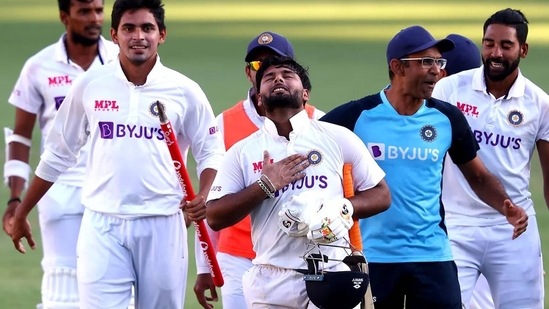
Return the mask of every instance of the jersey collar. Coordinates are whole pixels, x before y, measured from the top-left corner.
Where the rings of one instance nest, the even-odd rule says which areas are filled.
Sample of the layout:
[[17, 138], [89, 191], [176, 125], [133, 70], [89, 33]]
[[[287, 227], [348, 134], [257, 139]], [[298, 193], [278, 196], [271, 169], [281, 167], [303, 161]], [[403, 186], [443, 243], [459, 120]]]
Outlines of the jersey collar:
[[[67, 50], [65, 44], [66, 32], [61, 35], [55, 47], [55, 60], [59, 62], [70, 64], [70, 61], [68, 57]], [[103, 64], [107, 63], [111, 59], [112, 59], [117, 55], [113, 52], [109, 52], [109, 50], [106, 46], [106, 39], [102, 36], [100, 36], [98, 44], [98, 56], [101, 63]]]
[[[518, 98], [523, 97], [525, 93], [526, 83], [525, 78], [522, 74], [519, 67], [518, 69], [518, 75], [516, 79], [508, 93], [505, 97], [505, 99], [514, 98]], [[487, 87], [485, 82], [484, 71], [484, 65], [475, 70], [472, 81], [472, 89], [476, 91], [481, 91], [487, 95], [491, 95], [487, 91]]]
[[[291, 118], [290, 117], [290, 122], [292, 126], [292, 131], [290, 134], [290, 140], [294, 136], [304, 131], [310, 124], [310, 120], [305, 109], [304, 109], [298, 113]], [[274, 137], [279, 137], [277, 129], [274, 123], [269, 118], [265, 117], [265, 122], [264, 127], [266, 132], [270, 135]]]

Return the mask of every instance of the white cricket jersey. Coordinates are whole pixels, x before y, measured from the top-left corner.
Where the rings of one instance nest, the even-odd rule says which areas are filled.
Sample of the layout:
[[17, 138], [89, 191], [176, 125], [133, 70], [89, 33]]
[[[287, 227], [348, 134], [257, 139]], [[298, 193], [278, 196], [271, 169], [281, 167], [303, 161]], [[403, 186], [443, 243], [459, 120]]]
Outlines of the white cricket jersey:
[[[549, 141], [549, 97], [543, 90], [519, 73], [518, 77], [507, 95], [498, 99], [486, 91], [483, 67], [479, 68], [462, 72], [443, 79], [436, 84], [433, 97], [455, 104], [466, 117], [480, 147], [478, 154], [486, 166], [500, 181], [513, 202], [523, 208], [529, 216], [535, 213], [529, 189], [530, 163], [537, 141], [541, 140]], [[448, 159], [445, 164], [443, 183], [443, 201], [446, 211], [446, 223], [454, 225], [484, 226], [507, 223], [506, 218], [494, 209], [480, 200], [467, 183], [459, 169]]]
[[184, 160], [190, 147], [197, 162], [198, 175], [206, 168], [216, 169], [224, 152], [223, 143], [215, 122], [214, 114], [206, 96], [198, 84], [181, 74], [162, 65], [159, 58], [148, 76], [145, 84], [137, 86], [127, 80], [118, 60], [87, 72], [76, 79], [55, 119], [36, 173], [40, 177], [49, 181], [55, 181], [56, 177], [75, 162], [77, 153], [86, 140], [84, 136], [89, 135], [90, 153], [88, 159], [81, 204], [92, 210], [125, 218], [132, 218], [155, 215], [169, 215], [177, 212], [183, 196], [164, 137], [161, 131], [155, 101], [159, 101], [164, 105], [175, 132]]
[[[251, 98], [250, 93], [250, 89], [247, 94], [247, 98], [243, 102], [243, 107], [246, 114], [250, 121], [259, 128], [263, 126], [265, 117], [258, 114], [256, 109]], [[216, 118], [217, 124], [223, 135], [224, 124], [223, 119], [223, 113], [220, 113]], [[318, 119], [325, 115], [326, 113], [315, 107], [312, 119]]]
[[[84, 71], [80, 66], [69, 59], [64, 41], [67, 34], [63, 34], [57, 42], [45, 48], [27, 60], [8, 100], [14, 106], [32, 114], [36, 114], [41, 130], [41, 152], [54, 118], [74, 79]], [[87, 153], [87, 146], [81, 150], [77, 163], [60, 176], [57, 182], [80, 187], [83, 183], [83, 178]], [[89, 69], [99, 67], [117, 58], [118, 52], [118, 46], [100, 36], [98, 47], [99, 53]]]
[[[277, 130], [273, 122], [267, 118], [261, 129], [232, 146], [228, 151], [214, 181], [208, 199], [212, 200], [220, 198], [228, 194], [235, 193], [255, 183], [261, 175], [264, 150], [268, 150], [274, 162], [279, 161], [290, 155], [298, 153], [308, 155], [311, 164], [305, 171], [307, 177], [289, 185], [275, 193], [275, 198], [267, 199], [251, 212], [252, 226], [252, 240], [256, 254], [253, 264], [267, 264], [283, 268], [298, 269], [306, 269], [306, 262], [300, 257], [305, 254], [308, 242], [307, 237], [290, 237], [278, 227], [278, 213], [282, 206], [292, 196], [301, 192], [312, 190], [317, 191], [319, 196], [330, 198], [343, 196], [342, 173], [344, 163], [351, 163], [355, 189], [361, 191], [374, 187], [384, 178], [385, 174], [373, 159], [365, 146], [354, 133], [343, 127], [328, 123], [309, 119], [305, 110], [290, 119], [293, 129], [289, 136], [290, 140], [278, 135]], [[346, 254], [343, 249], [323, 246], [322, 252], [331, 258], [342, 259]], [[335, 244], [345, 244], [343, 239]], [[331, 262], [326, 267], [331, 267], [335, 263]]]

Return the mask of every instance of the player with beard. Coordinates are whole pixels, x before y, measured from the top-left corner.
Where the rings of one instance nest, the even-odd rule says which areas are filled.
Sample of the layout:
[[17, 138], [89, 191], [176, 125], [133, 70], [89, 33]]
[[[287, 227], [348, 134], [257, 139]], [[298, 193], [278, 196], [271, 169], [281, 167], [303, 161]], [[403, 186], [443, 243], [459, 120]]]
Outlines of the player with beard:
[[486, 164], [488, 169], [498, 177], [513, 201], [529, 215], [527, 231], [520, 237], [514, 240], [508, 236], [512, 229], [494, 210], [479, 199], [466, 183], [454, 165], [447, 160], [444, 173], [443, 200], [446, 211], [446, 222], [454, 256], [458, 268], [461, 291], [464, 304], [468, 307], [475, 284], [480, 273], [485, 276], [490, 287], [496, 308], [543, 308], [544, 296], [540, 239], [533, 202], [529, 188], [531, 159], [536, 147], [538, 152], [543, 180], [543, 190], [546, 204], [549, 208], [549, 97], [544, 91], [522, 75], [519, 65], [521, 58], [526, 58], [528, 51], [528, 21], [521, 11], [509, 8], [494, 13], [484, 23], [481, 53], [483, 67], [450, 76], [437, 83], [433, 96], [457, 105], [466, 117], [480, 146], [478, 154]]
[[[4, 168], [4, 180], [10, 191], [10, 198], [3, 217], [3, 228], [7, 235], [11, 233], [14, 212], [21, 202], [20, 198], [26, 186], [31, 169], [29, 162], [32, 134], [36, 120], [39, 120], [42, 142], [46, 139], [57, 111], [75, 78], [86, 70], [97, 67], [116, 59], [118, 52], [116, 45], [100, 36], [104, 18], [103, 11], [103, 0], [58, 0], [60, 19], [65, 27], [66, 31], [57, 42], [45, 48], [27, 60], [8, 101], [15, 106], [15, 126], [13, 131], [5, 129], [8, 154]], [[56, 184], [39, 203], [39, 217], [43, 247], [42, 267], [43, 271], [42, 286], [42, 304], [37, 308], [79, 308], [79, 302], [76, 278], [76, 241], [83, 212], [80, 198], [88, 149], [83, 149], [76, 164], [62, 175]]]
[[[327, 229], [340, 232], [332, 239], [334, 245], [347, 245], [349, 226], [338, 225], [343, 221], [352, 220], [351, 215], [357, 218], [369, 217], [387, 209], [390, 202], [390, 196], [384, 180], [384, 174], [357, 137], [345, 128], [309, 118], [303, 104], [309, 99], [309, 91], [302, 86], [309, 84], [308, 72], [292, 59], [269, 57], [264, 60], [256, 75], [256, 82], [259, 106], [264, 108], [266, 117], [263, 126], [257, 131], [233, 145], [227, 152], [212, 186], [207, 205], [207, 221], [212, 229], [219, 230], [235, 224], [251, 213], [251, 231], [253, 248], [256, 253], [252, 267], [243, 275], [242, 284], [247, 308], [317, 308], [309, 301], [302, 273], [308, 268], [303, 257], [311, 240], [315, 242], [322, 241], [324, 236], [309, 231], [327, 211], [332, 213]], [[341, 205], [347, 205], [350, 212], [344, 212], [339, 203], [320, 208], [318, 216], [305, 214], [308, 210], [314, 213], [323, 204], [322, 200], [333, 198], [343, 201], [342, 173], [344, 163], [352, 163], [356, 196]], [[289, 228], [290, 222], [284, 219], [288, 209], [294, 209], [294, 217], [299, 217], [300, 227], [297, 232]], [[330, 246], [321, 252], [331, 258], [342, 260], [344, 251]], [[324, 266], [325, 270], [349, 269], [340, 262], [330, 260]], [[292, 203], [299, 198], [309, 203]]]

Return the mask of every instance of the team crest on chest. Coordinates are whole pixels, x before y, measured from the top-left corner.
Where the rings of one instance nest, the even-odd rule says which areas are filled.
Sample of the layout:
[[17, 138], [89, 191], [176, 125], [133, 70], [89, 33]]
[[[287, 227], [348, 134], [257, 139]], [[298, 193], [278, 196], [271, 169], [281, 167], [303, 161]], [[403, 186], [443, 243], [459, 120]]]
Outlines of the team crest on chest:
[[507, 119], [510, 124], [514, 126], [518, 126], [522, 124], [524, 120], [524, 116], [520, 111], [516, 110], [513, 110], [509, 112]]
[[150, 104], [149, 109], [150, 114], [154, 116], [154, 117], [158, 117], [159, 115], [157, 103], [158, 102], [158, 104], [162, 105], [165, 111], [165, 105], [159, 101], [156, 101]]
[[434, 126], [430, 125], [424, 125], [420, 130], [420, 135], [423, 140], [427, 142], [431, 142], [435, 140], [437, 136], [437, 132]]
[[312, 150], [307, 154], [308, 162], [312, 165], [316, 165], [321, 163], [322, 161], [322, 154], [317, 150]]

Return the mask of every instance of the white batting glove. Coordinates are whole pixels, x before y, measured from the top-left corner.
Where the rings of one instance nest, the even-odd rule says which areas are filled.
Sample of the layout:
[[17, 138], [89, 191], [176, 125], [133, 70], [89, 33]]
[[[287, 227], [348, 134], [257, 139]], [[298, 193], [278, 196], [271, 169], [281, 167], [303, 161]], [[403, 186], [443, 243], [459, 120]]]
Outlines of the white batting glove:
[[299, 194], [291, 196], [289, 200], [282, 207], [278, 214], [279, 216], [278, 224], [281, 230], [290, 236], [298, 237], [301, 236], [305, 236], [309, 230], [307, 222], [314, 212], [318, 209], [318, 205], [322, 205], [322, 199], [312, 191], [307, 191]]
[[350, 201], [345, 198], [336, 198], [324, 202], [318, 210], [316, 214], [313, 215], [309, 221], [309, 232], [307, 233], [307, 237], [314, 242], [320, 244], [327, 244], [348, 236], [348, 231], [353, 225], [352, 215], [354, 210]]

